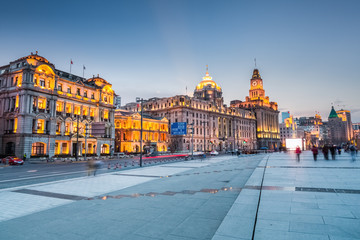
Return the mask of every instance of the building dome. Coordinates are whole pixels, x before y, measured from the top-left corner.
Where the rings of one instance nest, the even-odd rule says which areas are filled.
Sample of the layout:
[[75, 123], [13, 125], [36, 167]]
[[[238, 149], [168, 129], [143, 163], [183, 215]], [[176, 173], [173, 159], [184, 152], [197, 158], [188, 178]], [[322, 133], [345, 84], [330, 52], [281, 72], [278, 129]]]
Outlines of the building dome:
[[49, 64], [51, 63], [45, 58], [37, 54], [37, 50], [35, 54], [31, 53], [30, 55], [20, 58], [17, 60], [15, 61], [24, 60], [33, 60], [31, 59], [36, 60], [40, 62], [43, 62]]
[[96, 85], [102, 87], [106, 85], [110, 85], [111, 87], [111, 84], [104, 79], [100, 77], [99, 78], [99, 74], [97, 77], [93, 76], [94, 77], [90, 78], [85, 81], [86, 83]]
[[213, 81], [211, 76], [209, 76], [208, 68], [207, 67], [206, 75], [204, 76], [202, 81], [196, 86], [196, 90], [201, 90], [205, 88], [206, 87], [214, 88], [219, 91], [221, 91], [221, 87], [214, 81]]

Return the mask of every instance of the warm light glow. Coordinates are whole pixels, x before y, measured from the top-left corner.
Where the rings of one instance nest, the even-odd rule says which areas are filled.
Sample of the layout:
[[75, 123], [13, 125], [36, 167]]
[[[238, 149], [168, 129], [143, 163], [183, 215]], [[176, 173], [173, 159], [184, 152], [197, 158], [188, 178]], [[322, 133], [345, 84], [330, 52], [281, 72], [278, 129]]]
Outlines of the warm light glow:
[[288, 139], [284, 140], [286, 141], [286, 148], [290, 149], [291, 150], [295, 150], [298, 145], [301, 149], [302, 145], [302, 139], [298, 138], [299, 139]]
[[18, 119], [19, 118], [15, 118], [14, 121], [14, 133], [18, 132], [17, 131]]
[[19, 95], [17, 95], [16, 98], [15, 108], [18, 108], [19, 106]]

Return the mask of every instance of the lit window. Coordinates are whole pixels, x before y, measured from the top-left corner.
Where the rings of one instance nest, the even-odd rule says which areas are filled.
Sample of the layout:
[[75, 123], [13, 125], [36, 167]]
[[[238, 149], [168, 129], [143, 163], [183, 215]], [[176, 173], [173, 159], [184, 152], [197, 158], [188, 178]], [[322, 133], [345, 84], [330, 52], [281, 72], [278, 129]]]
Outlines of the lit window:
[[74, 114], [79, 115], [80, 115], [80, 106], [75, 106], [74, 110]]
[[63, 103], [61, 102], [57, 102], [56, 107], [56, 111], [58, 112], [62, 112], [63, 107]]
[[45, 99], [41, 99], [40, 97], [38, 104], [38, 108], [41, 109], [45, 109], [46, 107], [46, 103]]
[[104, 111], [104, 119], [108, 119], [109, 117], [109, 112], [108, 111]]
[[67, 103], [66, 106], [66, 113], [71, 113], [72, 112], [72, 108], [70, 103]]
[[40, 85], [41, 87], [45, 87], [45, 80], [44, 79], [40, 79]]

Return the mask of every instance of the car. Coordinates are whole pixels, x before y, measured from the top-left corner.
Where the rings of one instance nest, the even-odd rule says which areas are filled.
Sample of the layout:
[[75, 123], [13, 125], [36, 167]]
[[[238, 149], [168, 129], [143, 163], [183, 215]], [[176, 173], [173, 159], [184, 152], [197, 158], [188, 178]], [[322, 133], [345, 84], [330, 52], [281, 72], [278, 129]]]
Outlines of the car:
[[214, 150], [210, 152], [210, 155], [213, 156], [217, 156], [219, 153], [216, 151]]
[[9, 157], [3, 158], [2, 162], [5, 163], [7, 162], [9, 165], [23, 165], [24, 163], [25, 162], [21, 159], [16, 157], [7, 156]]
[[128, 156], [124, 154], [126, 153], [121, 152], [119, 153], [117, 153], [118, 158], [124, 158]]
[[193, 151], [193, 156], [197, 156], [204, 155], [204, 152], [200, 151], [195, 151], [194, 153]]

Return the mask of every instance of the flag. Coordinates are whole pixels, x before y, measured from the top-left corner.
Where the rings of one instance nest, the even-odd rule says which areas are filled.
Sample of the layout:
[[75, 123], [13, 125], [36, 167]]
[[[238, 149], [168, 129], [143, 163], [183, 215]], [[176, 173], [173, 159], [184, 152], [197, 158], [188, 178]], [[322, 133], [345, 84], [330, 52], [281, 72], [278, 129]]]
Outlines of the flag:
[[83, 64], [83, 70], [86, 70], [86, 68]]
[[72, 58], [71, 60], [71, 64], [73, 64]]

